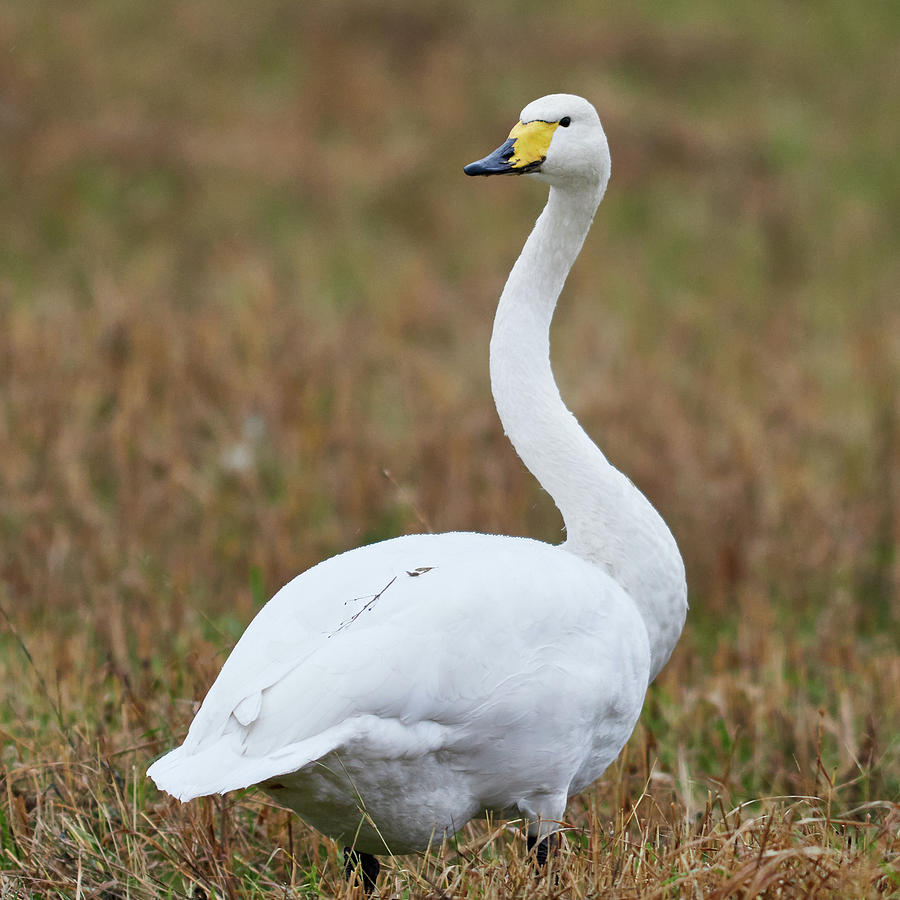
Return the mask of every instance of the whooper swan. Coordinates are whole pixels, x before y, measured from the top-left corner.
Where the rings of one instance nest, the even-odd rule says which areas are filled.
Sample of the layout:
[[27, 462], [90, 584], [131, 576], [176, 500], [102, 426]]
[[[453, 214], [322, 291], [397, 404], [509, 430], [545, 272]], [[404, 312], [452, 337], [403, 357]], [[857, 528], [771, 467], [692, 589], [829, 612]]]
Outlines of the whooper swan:
[[567, 798], [591, 784], [617, 756], [633, 730], [649, 683], [667, 662], [682, 629], [687, 609], [684, 567], [671, 531], [641, 492], [608, 462], [561, 400], [549, 363], [549, 327], [557, 300], [608, 183], [610, 160], [606, 137], [593, 105], [575, 95], [553, 94], [527, 104], [505, 144], [464, 170], [469, 175], [521, 174], [550, 184], [549, 198], [502, 291], [489, 349], [492, 392], [505, 431], [526, 466], [550, 494], [563, 516], [568, 538], [559, 547], [524, 538], [473, 533], [420, 534], [400, 537], [340, 554], [297, 576], [274, 596], [246, 629], [200, 707], [183, 744], [154, 763], [147, 772], [160, 788], [183, 800], [256, 785], [322, 832], [348, 845], [347, 868], [360, 864], [365, 887], [373, 888], [378, 854], [423, 850], [484, 813], [527, 819], [529, 844], [543, 861], [564, 814]]

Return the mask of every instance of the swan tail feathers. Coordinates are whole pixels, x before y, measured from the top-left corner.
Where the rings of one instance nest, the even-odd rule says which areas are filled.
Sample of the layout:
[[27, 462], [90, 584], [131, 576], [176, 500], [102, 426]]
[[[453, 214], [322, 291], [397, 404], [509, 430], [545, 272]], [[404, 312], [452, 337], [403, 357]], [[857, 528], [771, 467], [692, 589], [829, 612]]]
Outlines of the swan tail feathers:
[[247, 788], [273, 778], [295, 772], [320, 758], [332, 748], [317, 736], [282, 748], [273, 753], [262, 756], [251, 756], [241, 752], [240, 744], [222, 739], [199, 749], [179, 747], [162, 756], [149, 767], [147, 774], [159, 788], [183, 802], [199, 797]]

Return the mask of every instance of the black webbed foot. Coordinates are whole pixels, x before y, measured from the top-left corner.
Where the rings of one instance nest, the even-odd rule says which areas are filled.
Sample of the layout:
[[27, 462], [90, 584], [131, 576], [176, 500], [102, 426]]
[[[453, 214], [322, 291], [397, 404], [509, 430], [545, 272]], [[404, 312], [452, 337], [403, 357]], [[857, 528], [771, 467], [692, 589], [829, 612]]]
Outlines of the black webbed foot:
[[380, 864], [375, 856], [362, 852], [357, 851], [350, 847], [344, 847], [344, 854], [345, 865], [344, 870], [345, 877], [348, 882], [354, 880], [361, 884], [366, 894], [371, 894], [375, 889], [377, 876], [380, 870]]

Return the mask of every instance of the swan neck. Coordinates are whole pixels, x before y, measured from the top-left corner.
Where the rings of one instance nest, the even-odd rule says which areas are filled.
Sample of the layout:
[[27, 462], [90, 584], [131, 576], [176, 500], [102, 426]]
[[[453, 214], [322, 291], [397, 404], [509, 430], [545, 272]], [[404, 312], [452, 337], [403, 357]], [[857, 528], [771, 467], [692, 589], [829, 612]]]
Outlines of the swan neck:
[[580, 251], [603, 193], [604, 184], [595, 190], [566, 191], [551, 187], [549, 199], [511, 272], [498, 304], [491, 344], [491, 382], [498, 413], [506, 433], [523, 462], [552, 497], [563, 517], [567, 536], [564, 548], [606, 570], [631, 596], [644, 618], [650, 640], [652, 678], [663, 667], [679, 636], [686, 612], [686, 593], [683, 564], [674, 539], [662, 519], [640, 491], [607, 460], [562, 401], [550, 365], [549, 331], [554, 309], [572, 264]]
[[580, 544], [590, 536], [580, 534], [579, 524], [584, 498], [579, 496], [576, 483], [580, 473], [602, 474], [612, 468], [563, 403], [551, 369], [549, 334], [554, 310], [568, 274], [583, 245], [602, 194], [566, 192], [551, 187], [549, 199], [512, 270], [500, 298], [494, 324], [490, 356], [492, 392], [504, 430], [526, 466], [551, 495], [564, 518], [570, 543]]

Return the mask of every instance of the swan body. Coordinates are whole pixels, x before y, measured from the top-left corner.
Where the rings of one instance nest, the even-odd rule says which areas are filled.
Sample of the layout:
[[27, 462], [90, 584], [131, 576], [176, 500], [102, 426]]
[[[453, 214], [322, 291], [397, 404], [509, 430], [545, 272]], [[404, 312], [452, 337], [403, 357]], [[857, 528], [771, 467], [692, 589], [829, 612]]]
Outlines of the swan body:
[[558, 93], [528, 104], [507, 141], [492, 154], [465, 168], [468, 174], [524, 174], [550, 183], [550, 197], [502, 292], [491, 342], [491, 386], [504, 429], [526, 465], [553, 497], [565, 520], [568, 540], [559, 547], [524, 538], [468, 533], [405, 536], [349, 551], [324, 561], [292, 580], [263, 607], [234, 648], [196, 715], [183, 744], [154, 763], [147, 772], [157, 785], [182, 800], [257, 785], [323, 832], [369, 854], [420, 850], [452, 834], [481, 811], [528, 819], [530, 835], [543, 837], [559, 828], [567, 798], [593, 782], [617, 756], [637, 722], [648, 684], [665, 664], [680, 634], [687, 608], [684, 569], [675, 541], [660, 516], [627, 478], [612, 467], [562, 403], [549, 364], [549, 325], [556, 302], [604, 192], [611, 168], [605, 136], [594, 108], [582, 98]]
[[[647, 685], [649, 645], [640, 617], [627, 595], [605, 572], [561, 548], [528, 539], [465, 533], [411, 535], [356, 549], [324, 561], [291, 581], [262, 609], [237, 644], [195, 718], [184, 744], [154, 765], [153, 780], [182, 799], [259, 784], [324, 833], [341, 836], [356, 847], [372, 854], [420, 849], [454, 831], [482, 810], [559, 821], [568, 795], [589, 784], [614, 759], [634, 727]], [[622, 642], [623, 627], [635, 638]]]

